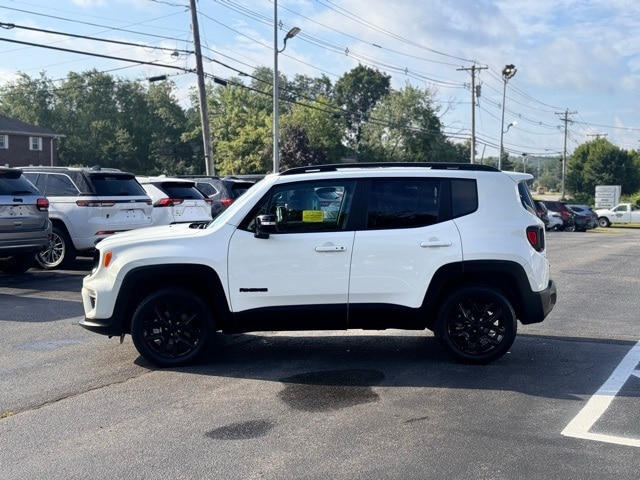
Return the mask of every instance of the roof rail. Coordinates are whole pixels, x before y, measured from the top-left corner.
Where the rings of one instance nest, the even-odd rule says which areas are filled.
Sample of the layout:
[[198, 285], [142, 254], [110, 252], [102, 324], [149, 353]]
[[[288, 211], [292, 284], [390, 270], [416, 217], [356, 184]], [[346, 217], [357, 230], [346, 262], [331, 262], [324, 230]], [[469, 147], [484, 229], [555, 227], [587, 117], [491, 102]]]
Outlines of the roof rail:
[[322, 172], [337, 171], [342, 169], [365, 168], [380, 168], [403, 167], [415, 167], [428, 168], [436, 170], [455, 170], [478, 171], [487, 171], [498, 172], [502, 171], [489, 165], [464, 163], [442, 162], [371, 162], [367, 163], [357, 163], [335, 164], [318, 165], [292, 168], [280, 173], [280, 175], [288, 175], [304, 173]]

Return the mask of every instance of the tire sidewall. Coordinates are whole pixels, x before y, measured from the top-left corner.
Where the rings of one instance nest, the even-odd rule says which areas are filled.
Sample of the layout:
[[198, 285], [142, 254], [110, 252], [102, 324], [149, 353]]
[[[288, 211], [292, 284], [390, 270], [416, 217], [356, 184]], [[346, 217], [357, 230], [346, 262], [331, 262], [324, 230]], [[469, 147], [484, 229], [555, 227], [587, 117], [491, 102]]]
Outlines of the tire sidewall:
[[[476, 364], [485, 364], [497, 360], [509, 351], [515, 339], [517, 331], [517, 317], [511, 304], [505, 296], [497, 289], [482, 285], [469, 285], [452, 292], [445, 300], [439, 310], [435, 325], [434, 333], [439, 343], [449, 355], [461, 363]], [[504, 313], [505, 319], [504, 325], [505, 331], [505, 336], [498, 347], [491, 351], [477, 355], [471, 355], [459, 349], [448, 333], [448, 319], [462, 299], [466, 298], [472, 295], [478, 295], [489, 296], [499, 303]]]
[[[195, 293], [187, 289], [170, 287], [152, 292], [142, 300], [133, 313], [130, 331], [134, 345], [142, 357], [151, 363], [159, 367], [176, 367], [190, 363], [202, 355], [212, 343], [214, 329], [211, 311], [205, 302]], [[192, 303], [202, 317], [202, 334], [198, 341], [197, 347], [188, 353], [177, 358], [173, 357], [165, 357], [160, 355], [148, 345], [143, 336], [143, 329], [146, 318], [151, 315], [154, 307], [160, 300], [168, 296], [183, 297], [183, 301]]]
[[[52, 235], [48, 247], [42, 251], [37, 253], [35, 257], [37, 263], [41, 268], [49, 270], [67, 267], [75, 260], [76, 254], [75, 249], [68, 234], [64, 229], [57, 226], [54, 226], [52, 230]], [[47, 252], [53, 249], [58, 240], [62, 243], [62, 252], [60, 257], [56, 261], [51, 263], [47, 261], [46, 256]]]

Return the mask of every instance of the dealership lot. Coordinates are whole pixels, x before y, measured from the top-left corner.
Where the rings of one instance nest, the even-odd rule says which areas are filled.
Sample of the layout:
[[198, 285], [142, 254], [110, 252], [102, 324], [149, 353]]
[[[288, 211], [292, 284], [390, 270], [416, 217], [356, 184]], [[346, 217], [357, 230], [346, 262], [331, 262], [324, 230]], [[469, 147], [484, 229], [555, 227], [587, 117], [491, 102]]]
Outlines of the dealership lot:
[[224, 336], [218, 340], [218, 349], [199, 365], [171, 370], [156, 370], [138, 356], [128, 336], [123, 343], [88, 333], [76, 324], [83, 313], [78, 289], [91, 264], [82, 258], [73, 270], [53, 271], [32, 270], [24, 276], [0, 276], [0, 321], [3, 331], [0, 347], [0, 478], [426, 478], [596, 478], [637, 479], [640, 448], [640, 335], [638, 324], [640, 281], [640, 229], [611, 228], [582, 233], [548, 232], [547, 241], [553, 277], [558, 283], [559, 303], [545, 323], [522, 327], [509, 355], [488, 366], [465, 366], [448, 361], [430, 333], [404, 331], [277, 333]]

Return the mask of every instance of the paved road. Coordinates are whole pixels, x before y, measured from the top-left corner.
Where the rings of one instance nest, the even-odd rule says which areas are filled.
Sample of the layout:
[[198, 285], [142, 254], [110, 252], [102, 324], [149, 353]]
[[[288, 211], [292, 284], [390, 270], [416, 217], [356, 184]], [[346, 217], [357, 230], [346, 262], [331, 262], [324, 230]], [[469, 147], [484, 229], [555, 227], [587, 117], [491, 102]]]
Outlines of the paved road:
[[89, 264], [80, 264], [77, 270], [54, 272], [33, 270], [23, 277], [0, 276], [0, 416], [0, 479], [182, 479], [515, 479], [637, 479], [640, 454], [640, 363], [638, 320], [640, 283], [640, 230], [612, 229], [583, 233], [549, 232], [547, 239], [553, 274], [559, 289], [559, 304], [542, 324], [522, 327], [510, 353], [489, 366], [465, 366], [449, 362], [428, 332], [271, 333], [220, 337], [216, 350], [200, 365], [172, 370], [156, 370], [137, 355], [128, 336], [123, 343], [86, 332], [76, 324], [82, 314], [78, 288]]

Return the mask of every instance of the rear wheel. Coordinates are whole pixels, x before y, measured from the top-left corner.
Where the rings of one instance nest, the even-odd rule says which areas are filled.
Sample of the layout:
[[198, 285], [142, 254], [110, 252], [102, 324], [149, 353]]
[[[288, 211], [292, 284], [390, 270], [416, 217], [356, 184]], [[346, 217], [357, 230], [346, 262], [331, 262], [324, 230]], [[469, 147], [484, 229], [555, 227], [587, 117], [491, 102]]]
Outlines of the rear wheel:
[[73, 263], [77, 255], [77, 252], [68, 234], [64, 228], [54, 226], [50, 238], [49, 244], [41, 251], [36, 254], [36, 261], [43, 269], [53, 269], [66, 267]]
[[209, 308], [199, 296], [191, 291], [178, 288], [167, 288], [152, 293], [143, 299], [135, 311], [132, 319], [131, 330], [132, 339], [139, 353], [148, 361], [160, 367], [175, 367], [191, 362], [203, 352], [213, 333], [213, 322]]
[[28, 253], [17, 254], [5, 259], [0, 260], [0, 271], [9, 274], [20, 274], [25, 272], [31, 268], [34, 265], [35, 255], [32, 251]]
[[598, 220], [597, 225], [602, 228], [606, 228], [610, 226], [610, 224], [609, 220], [605, 217], [600, 217]]
[[507, 298], [499, 291], [491, 287], [479, 285], [471, 285], [454, 292], [446, 299], [441, 308], [436, 321], [435, 336], [446, 351], [456, 359], [465, 363], [483, 364], [491, 362], [503, 356], [512, 345], [515, 339], [517, 328], [517, 319], [513, 308]]

